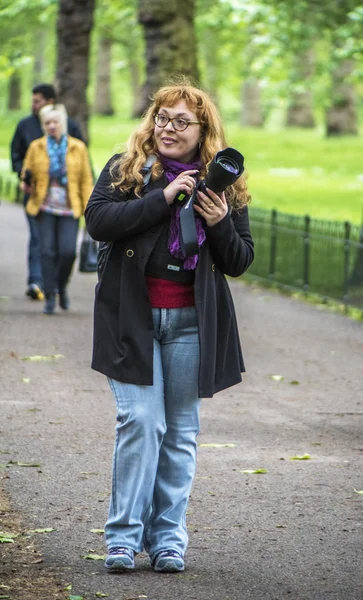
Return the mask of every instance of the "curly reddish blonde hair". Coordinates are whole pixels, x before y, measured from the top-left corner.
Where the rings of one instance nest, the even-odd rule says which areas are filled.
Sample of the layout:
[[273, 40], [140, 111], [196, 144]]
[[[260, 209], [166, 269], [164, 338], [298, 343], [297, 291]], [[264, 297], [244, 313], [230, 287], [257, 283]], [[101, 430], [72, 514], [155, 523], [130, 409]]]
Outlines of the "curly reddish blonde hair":
[[[162, 87], [153, 95], [151, 104], [144, 114], [142, 123], [130, 137], [127, 143], [127, 150], [112, 163], [110, 170], [112, 181], [112, 187], [125, 191], [134, 190], [136, 196], [140, 196], [143, 188], [143, 178], [141, 171], [149, 155], [153, 154], [157, 156], [157, 148], [154, 135], [154, 116], [162, 107], [173, 107], [180, 101], [184, 100], [189, 109], [195, 113], [201, 125], [202, 139], [200, 150], [200, 158], [204, 166], [201, 170], [201, 176], [205, 177], [209, 165], [216, 153], [228, 146], [223, 129], [221, 118], [213, 101], [206, 92], [190, 83], [187, 79], [183, 78]], [[241, 176], [234, 185], [227, 188], [226, 193], [227, 200], [232, 207], [239, 208], [250, 202], [250, 195], [247, 189], [245, 178]], [[163, 172], [162, 163], [157, 159], [152, 167], [151, 176], [153, 180], [160, 178]]]

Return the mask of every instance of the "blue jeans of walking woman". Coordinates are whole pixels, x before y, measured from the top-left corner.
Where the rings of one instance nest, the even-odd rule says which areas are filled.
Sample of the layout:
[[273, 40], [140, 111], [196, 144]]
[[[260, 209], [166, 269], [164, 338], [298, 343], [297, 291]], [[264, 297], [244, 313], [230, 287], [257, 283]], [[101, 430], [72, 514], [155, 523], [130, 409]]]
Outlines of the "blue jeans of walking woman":
[[47, 299], [55, 294], [56, 289], [61, 290], [65, 289], [69, 281], [76, 256], [77, 237], [79, 224], [79, 219], [75, 219], [71, 216], [59, 216], [45, 212], [40, 211], [37, 217], [37, 222], [39, 234], [41, 255], [41, 263], [43, 278], [44, 291]]
[[151, 387], [121, 383], [109, 378], [109, 383], [116, 401], [117, 415], [116, 438], [113, 461], [112, 488], [108, 520], [105, 527], [105, 537], [108, 548], [123, 546], [140, 553], [145, 548], [152, 560], [161, 550], [172, 549], [184, 555], [187, 546], [186, 511], [196, 466], [197, 436], [199, 429], [199, 409], [201, 400], [198, 396], [199, 354], [199, 341], [195, 307], [171, 309], [152, 309], [154, 328], [154, 383]]

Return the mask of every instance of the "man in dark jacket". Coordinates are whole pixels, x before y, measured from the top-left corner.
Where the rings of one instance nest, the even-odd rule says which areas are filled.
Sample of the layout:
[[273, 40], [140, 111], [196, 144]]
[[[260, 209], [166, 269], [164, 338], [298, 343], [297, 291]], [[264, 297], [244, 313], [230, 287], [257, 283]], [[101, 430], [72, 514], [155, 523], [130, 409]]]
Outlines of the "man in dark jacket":
[[[11, 150], [12, 170], [20, 176], [24, 159], [30, 143], [44, 135], [38, 114], [41, 108], [48, 104], [55, 104], [56, 100], [56, 93], [54, 87], [48, 84], [38, 84], [32, 90], [32, 114], [20, 121], [17, 126], [11, 142]], [[40, 261], [40, 247], [36, 219], [26, 214], [29, 228], [28, 263], [28, 274], [26, 295], [33, 299], [43, 299], [42, 284], [42, 277]], [[82, 134], [79, 125], [73, 120], [68, 118], [68, 134], [83, 141]], [[29, 196], [28, 194], [24, 194], [24, 206], [25, 206]]]

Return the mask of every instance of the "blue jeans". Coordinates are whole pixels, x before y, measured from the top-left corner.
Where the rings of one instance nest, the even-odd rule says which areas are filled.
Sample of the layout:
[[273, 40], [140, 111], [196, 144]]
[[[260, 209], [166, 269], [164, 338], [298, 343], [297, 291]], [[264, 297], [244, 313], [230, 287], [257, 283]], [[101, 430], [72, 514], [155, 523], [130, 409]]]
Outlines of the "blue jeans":
[[[28, 285], [34, 283], [38, 284], [42, 289], [43, 285], [43, 281], [41, 268], [40, 245], [38, 227], [36, 218], [25, 213], [28, 222], [29, 230], [28, 255], [27, 259], [28, 265], [28, 276], [27, 281]], [[30, 195], [24, 195], [24, 205], [25, 205]]]
[[37, 217], [41, 255], [41, 264], [43, 276], [43, 286], [44, 292], [47, 298], [54, 295], [56, 290], [64, 290], [70, 278], [76, 255], [77, 236], [79, 223], [79, 219], [75, 219], [71, 216], [59, 216], [42, 211], [40, 211]]
[[174, 309], [152, 309], [154, 328], [154, 384], [150, 386], [128, 384], [109, 379], [109, 384], [116, 400], [117, 414], [116, 439], [113, 460], [112, 487], [108, 519], [105, 528], [105, 538], [108, 547], [125, 546], [139, 553], [145, 548], [152, 560], [160, 550], [174, 549], [183, 556], [187, 546], [186, 511], [196, 465], [197, 437], [199, 430], [199, 409], [201, 400], [198, 396], [198, 381], [200, 357], [197, 321], [195, 307]]

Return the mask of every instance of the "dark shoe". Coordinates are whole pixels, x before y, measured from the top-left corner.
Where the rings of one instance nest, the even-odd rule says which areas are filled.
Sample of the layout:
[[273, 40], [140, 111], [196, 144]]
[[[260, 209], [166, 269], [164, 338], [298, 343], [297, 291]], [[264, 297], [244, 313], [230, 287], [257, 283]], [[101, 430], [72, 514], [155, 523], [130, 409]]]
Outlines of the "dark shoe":
[[28, 288], [26, 292], [26, 295], [35, 300], [43, 300], [44, 298], [44, 294], [40, 287], [35, 283], [31, 283]]
[[181, 555], [177, 551], [173, 550], [166, 550], [158, 553], [155, 558], [152, 562], [152, 566], [154, 571], [161, 572], [180, 572], [185, 570], [184, 561]]
[[43, 311], [44, 314], [48, 314], [49, 315], [54, 314], [55, 306], [55, 298], [56, 297], [52, 296], [46, 299]]
[[106, 560], [104, 564], [106, 568], [111, 570], [115, 570], [133, 569], [135, 566], [134, 555], [134, 551], [128, 548], [124, 547], [113, 547], [108, 551], [108, 555]]
[[68, 310], [70, 305], [69, 297], [65, 289], [61, 290], [59, 290], [59, 303], [60, 307], [64, 310]]

